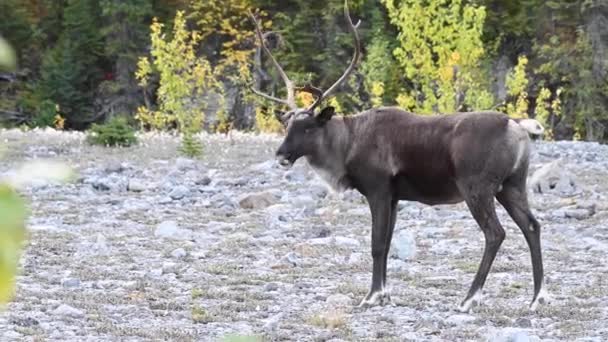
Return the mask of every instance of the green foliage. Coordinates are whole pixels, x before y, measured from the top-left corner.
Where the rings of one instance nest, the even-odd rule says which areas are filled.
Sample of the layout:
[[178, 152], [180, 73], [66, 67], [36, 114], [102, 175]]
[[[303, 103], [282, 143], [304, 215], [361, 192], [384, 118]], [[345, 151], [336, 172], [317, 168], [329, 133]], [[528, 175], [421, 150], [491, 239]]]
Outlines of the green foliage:
[[182, 151], [190, 155], [197, 155], [201, 153], [200, 146], [193, 135], [201, 130], [207, 104], [204, 98], [211, 93], [221, 94], [220, 84], [214, 76], [212, 68], [208, 60], [201, 56], [197, 56], [196, 50], [202, 37], [198, 31], [189, 31], [186, 27], [184, 12], [180, 11], [176, 15], [171, 38], [166, 38], [162, 31], [163, 25], [155, 19], [151, 27], [152, 57], [151, 61], [146, 57], [140, 59], [136, 76], [143, 88], [149, 86], [149, 80], [153, 73], [158, 73], [159, 77], [158, 100], [160, 109], [156, 112], [149, 108], [139, 108], [137, 117], [141, 123], [156, 129], [164, 129], [169, 122], [178, 122], [178, 128], [183, 134]]
[[382, 0], [386, 7], [391, 21], [400, 30], [397, 39], [400, 45], [394, 50], [394, 54], [407, 78], [414, 86], [400, 94], [397, 101], [402, 107], [424, 113], [448, 113], [460, 110], [466, 105], [475, 109], [483, 109], [491, 103], [491, 95], [483, 88], [484, 84], [479, 80], [484, 77], [480, 72], [480, 64], [485, 52], [481, 38], [486, 12], [484, 6], [476, 6], [461, 0], [431, 1], [405, 0], [401, 1], [389, 0]]
[[45, 55], [41, 69], [41, 78], [36, 90], [42, 100], [41, 105], [47, 100], [57, 104], [60, 108], [69, 125], [77, 127], [90, 120], [93, 114], [94, 89], [101, 79], [101, 71], [99, 65], [102, 48], [102, 41], [99, 33], [98, 8], [94, 0], [70, 0], [63, 14], [63, 31], [60, 36], [58, 44]]
[[104, 112], [117, 112], [132, 116], [142, 101], [139, 95], [139, 91], [135, 75], [138, 57], [146, 50], [148, 27], [147, 19], [152, 15], [153, 9], [151, 0], [132, 0], [128, 1], [118, 0], [100, 0], [101, 16], [106, 25], [102, 27], [101, 32], [105, 40], [105, 56], [113, 61], [113, 79], [105, 81], [99, 88], [101, 95], [111, 100], [112, 105], [108, 108], [104, 108]]
[[89, 143], [97, 145], [110, 146], [121, 146], [125, 147], [136, 143], [135, 131], [128, 123], [124, 117], [116, 117], [111, 119], [106, 124], [93, 124], [90, 130], [90, 134], [88, 136]]
[[26, 207], [24, 202], [20, 197], [12, 188], [5, 184], [0, 184], [0, 304], [5, 303], [12, 298], [14, 283], [21, 251], [21, 246], [25, 239], [25, 222], [27, 215]]
[[519, 56], [518, 63], [513, 70], [507, 77], [506, 81], [507, 93], [514, 100], [507, 103], [506, 108], [506, 113], [513, 118], [526, 118], [528, 110], [528, 96], [527, 89], [529, 81], [527, 77], [525, 68], [528, 63], [526, 56]]

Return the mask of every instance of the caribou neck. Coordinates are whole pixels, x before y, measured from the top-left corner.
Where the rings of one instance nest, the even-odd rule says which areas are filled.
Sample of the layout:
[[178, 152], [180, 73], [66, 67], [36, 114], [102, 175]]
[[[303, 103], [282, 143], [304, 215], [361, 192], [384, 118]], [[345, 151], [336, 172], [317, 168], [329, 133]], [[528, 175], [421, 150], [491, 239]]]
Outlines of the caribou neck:
[[352, 145], [352, 134], [344, 118], [340, 117], [334, 117], [325, 125], [322, 139], [319, 143], [315, 153], [306, 157], [307, 161], [320, 178], [325, 181], [330, 188], [339, 192], [346, 190], [352, 187], [347, 175], [346, 163], [349, 150]]

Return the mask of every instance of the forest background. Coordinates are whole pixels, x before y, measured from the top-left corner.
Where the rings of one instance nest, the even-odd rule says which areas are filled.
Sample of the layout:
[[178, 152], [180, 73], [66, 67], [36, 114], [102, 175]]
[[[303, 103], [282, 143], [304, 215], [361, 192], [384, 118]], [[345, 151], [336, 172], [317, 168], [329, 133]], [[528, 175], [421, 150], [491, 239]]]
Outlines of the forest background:
[[[272, 31], [267, 43], [290, 77], [299, 85], [310, 84], [326, 88], [340, 76], [352, 56], [353, 42], [343, 17], [343, 0], [0, 0], [0, 34], [17, 50], [18, 70], [0, 71], [0, 121], [2, 126], [45, 127], [83, 130], [118, 118], [134, 127], [163, 130], [176, 128], [184, 133], [195, 133], [202, 129], [227, 133], [231, 129], [266, 131], [281, 130], [272, 113], [278, 108], [251, 95], [251, 85], [279, 97], [284, 95], [284, 86], [265, 55], [260, 53], [248, 12], [254, 12], [262, 19], [265, 30]], [[352, 17], [359, 20], [364, 54], [355, 73], [336, 97], [328, 101], [346, 115], [376, 106], [395, 105], [423, 114], [492, 109], [505, 112], [514, 117], [535, 117], [547, 127], [547, 138], [608, 141], [608, 0], [350, 0], [349, 4]], [[298, 102], [310, 102], [310, 94], [298, 93]]]

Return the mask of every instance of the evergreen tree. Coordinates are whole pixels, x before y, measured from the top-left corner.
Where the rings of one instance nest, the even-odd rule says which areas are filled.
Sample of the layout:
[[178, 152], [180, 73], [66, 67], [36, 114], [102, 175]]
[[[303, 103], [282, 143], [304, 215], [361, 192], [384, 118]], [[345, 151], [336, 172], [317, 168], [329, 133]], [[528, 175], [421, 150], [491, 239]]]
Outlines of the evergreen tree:
[[[43, 61], [41, 69], [41, 79], [36, 89], [43, 104], [53, 103], [56, 111], [65, 118], [67, 127], [81, 128], [95, 119], [95, 115], [93, 107], [96, 88], [103, 76], [101, 65], [103, 48], [101, 36], [99, 29], [99, 9], [95, 0], [70, 0], [64, 12], [62, 25], [63, 29], [58, 42], [47, 54]], [[39, 115], [44, 116], [55, 115], [46, 110]]]

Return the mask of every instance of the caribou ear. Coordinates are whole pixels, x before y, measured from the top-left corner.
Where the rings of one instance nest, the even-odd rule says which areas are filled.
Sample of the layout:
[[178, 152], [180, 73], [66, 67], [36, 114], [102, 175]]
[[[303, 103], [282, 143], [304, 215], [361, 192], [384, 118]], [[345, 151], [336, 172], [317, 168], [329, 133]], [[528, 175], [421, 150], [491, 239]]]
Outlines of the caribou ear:
[[331, 106], [325, 107], [327, 108], [322, 109], [320, 113], [316, 115], [316, 119], [319, 124], [323, 125], [329, 121], [335, 113], [335, 108]]

